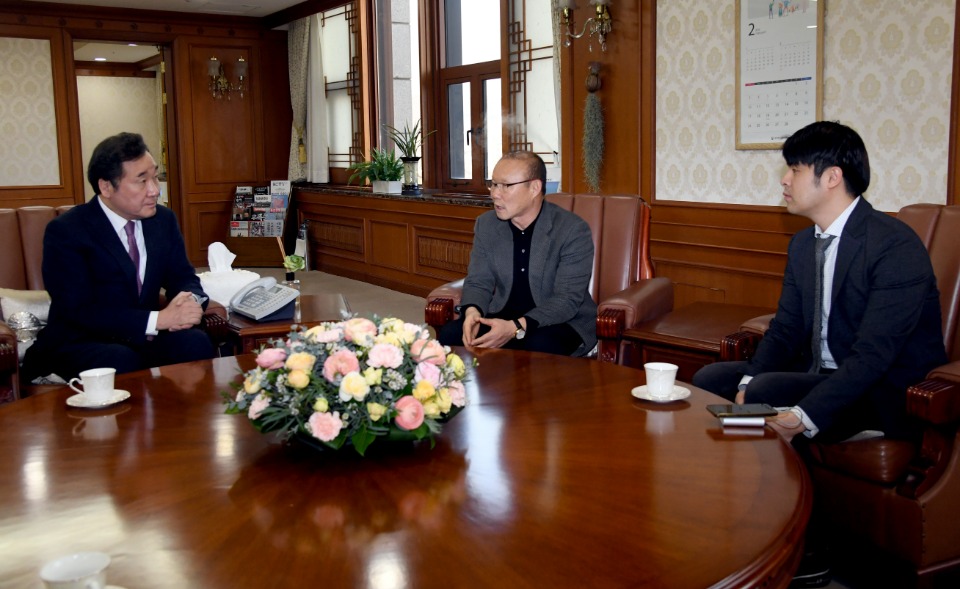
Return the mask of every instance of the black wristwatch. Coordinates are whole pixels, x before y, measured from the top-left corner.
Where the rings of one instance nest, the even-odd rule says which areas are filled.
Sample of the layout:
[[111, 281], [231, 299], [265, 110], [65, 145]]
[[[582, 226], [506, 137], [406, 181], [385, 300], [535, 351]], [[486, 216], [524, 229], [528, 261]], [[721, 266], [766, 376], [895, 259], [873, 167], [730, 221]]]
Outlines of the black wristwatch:
[[515, 338], [519, 340], [525, 339], [526, 331], [518, 319], [513, 319], [517, 329], [515, 333]]

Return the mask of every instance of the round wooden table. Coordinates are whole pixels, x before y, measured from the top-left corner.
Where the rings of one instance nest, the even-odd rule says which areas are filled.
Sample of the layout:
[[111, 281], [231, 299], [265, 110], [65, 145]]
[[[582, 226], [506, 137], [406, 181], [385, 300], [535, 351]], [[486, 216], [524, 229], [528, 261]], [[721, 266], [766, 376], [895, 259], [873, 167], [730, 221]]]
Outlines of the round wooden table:
[[364, 459], [352, 451], [321, 452], [258, 434], [244, 416], [224, 415], [220, 394], [254, 363], [252, 355], [165, 367], [117, 377], [117, 388], [131, 391], [132, 398], [107, 410], [91, 411], [67, 407], [68, 388], [0, 406], [0, 583], [5, 587], [39, 588], [38, 571], [44, 562], [66, 553], [89, 550], [110, 553], [109, 583], [130, 588], [300, 587], [304, 586], [394, 588], [615, 586], [680, 588], [786, 586], [797, 564], [812, 503], [810, 482], [799, 457], [769, 429], [743, 435], [724, 434], [704, 406], [719, 399], [695, 387], [687, 400], [661, 405], [635, 399], [629, 392], [645, 380], [641, 371], [589, 360], [493, 349], [480, 352], [468, 386], [470, 403], [445, 429], [432, 450], [428, 443], [374, 444]]

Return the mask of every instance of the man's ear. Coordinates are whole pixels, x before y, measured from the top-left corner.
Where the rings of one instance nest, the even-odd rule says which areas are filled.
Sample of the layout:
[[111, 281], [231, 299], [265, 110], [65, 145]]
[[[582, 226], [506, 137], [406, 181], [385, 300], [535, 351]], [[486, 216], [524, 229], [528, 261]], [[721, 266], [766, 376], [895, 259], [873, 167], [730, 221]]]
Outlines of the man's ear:
[[825, 182], [827, 188], [835, 188], [843, 183], [843, 174], [842, 169], [838, 166], [832, 166], [823, 171], [821, 178], [821, 182]]
[[109, 180], [103, 179], [102, 178], [98, 180], [99, 194], [102, 196], [108, 197], [112, 195], [114, 188], [112, 184]]

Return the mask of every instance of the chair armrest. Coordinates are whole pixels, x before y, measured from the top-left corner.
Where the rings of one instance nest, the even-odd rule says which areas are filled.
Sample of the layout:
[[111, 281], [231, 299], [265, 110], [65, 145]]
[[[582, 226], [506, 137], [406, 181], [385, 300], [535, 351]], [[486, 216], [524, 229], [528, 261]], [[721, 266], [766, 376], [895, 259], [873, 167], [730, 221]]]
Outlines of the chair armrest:
[[898, 494], [912, 498], [918, 498], [941, 480], [952, 462], [960, 412], [960, 362], [955, 361], [931, 371], [926, 380], [907, 389], [907, 413], [925, 422], [922, 441], [918, 454], [910, 465], [906, 479], [897, 489]]
[[638, 281], [627, 288], [601, 301], [598, 307], [597, 334], [599, 338], [612, 339], [620, 339], [624, 330], [642, 323], [659, 317], [673, 310], [673, 284], [668, 278], [659, 277]]
[[425, 308], [425, 323], [437, 330], [454, 318], [454, 310], [460, 303], [462, 294], [463, 278], [456, 281], [444, 284], [431, 291], [427, 297], [427, 302]]
[[767, 314], [750, 319], [741, 324], [740, 331], [726, 336], [721, 340], [720, 356], [719, 361], [741, 361], [750, 359], [755, 352], [758, 345], [775, 314]]
[[16, 333], [4, 322], [0, 320], [0, 403], [19, 399], [19, 362]]
[[201, 320], [201, 328], [207, 333], [214, 345], [218, 347], [228, 340], [230, 333], [227, 326], [228, 322], [228, 313], [225, 307], [221, 304], [211, 299], [208, 303], [207, 308], [204, 313]]
[[945, 425], [960, 421], [960, 361], [955, 361], [939, 367], [930, 372], [927, 379], [907, 389], [907, 410], [909, 414], [936, 425]]

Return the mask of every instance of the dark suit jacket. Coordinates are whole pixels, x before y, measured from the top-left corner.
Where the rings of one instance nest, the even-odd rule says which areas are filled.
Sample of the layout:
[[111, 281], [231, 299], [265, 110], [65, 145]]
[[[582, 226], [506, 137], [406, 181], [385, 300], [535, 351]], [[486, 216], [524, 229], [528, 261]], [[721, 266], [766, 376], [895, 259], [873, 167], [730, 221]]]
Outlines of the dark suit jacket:
[[[587, 354], [596, 344], [596, 322], [597, 306], [589, 291], [593, 267], [594, 247], [590, 228], [582, 218], [545, 200], [532, 236], [529, 279], [531, 291], [536, 307], [526, 314], [542, 326], [569, 323], [584, 342], [576, 355]], [[484, 316], [502, 310], [506, 304], [513, 285], [513, 235], [508, 225], [509, 221], [500, 221], [492, 210], [478, 217], [474, 229], [475, 233], [468, 273], [465, 279], [461, 301], [462, 305], [475, 304]]]
[[[831, 428], [846, 411], [870, 415], [877, 427], [890, 434], [906, 431], [905, 389], [922, 380], [931, 369], [946, 362], [943, 340], [939, 296], [928, 252], [914, 231], [898, 220], [876, 210], [862, 197], [847, 221], [840, 239], [833, 282], [827, 341], [839, 368], [798, 404], [822, 431]], [[748, 366], [747, 375], [810, 367], [815, 282], [814, 227], [796, 233], [790, 242], [782, 292], [776, 315]]]
[[149, 313], [160, 309], [159, 296], [162, 288], [172, 296], [184, 290], [205, 296], [194, 269], [187, 259], [184, 243], [175, 217], [169, 209], [158, 205], [156, 215], [142, 221], [147, 260], [141, 295], [137, 293], [136, 270], [128, 253], [95, 197], [87, 203], [75, 207], [51, 221], [45, 230], [42, 270], [44, 282], [52, 300], [47, 324], [39, 333], [36, 341], [26, 353], [25, 363], [36, 375], [49, 373], [43, 370], [62, 345], [84, 342], [118, 343], [134, 346], [143, 344]]

